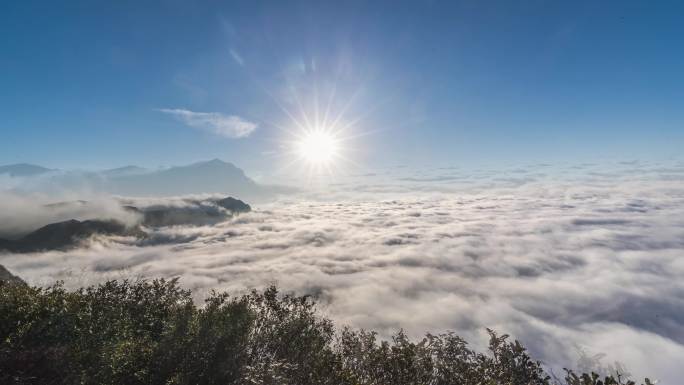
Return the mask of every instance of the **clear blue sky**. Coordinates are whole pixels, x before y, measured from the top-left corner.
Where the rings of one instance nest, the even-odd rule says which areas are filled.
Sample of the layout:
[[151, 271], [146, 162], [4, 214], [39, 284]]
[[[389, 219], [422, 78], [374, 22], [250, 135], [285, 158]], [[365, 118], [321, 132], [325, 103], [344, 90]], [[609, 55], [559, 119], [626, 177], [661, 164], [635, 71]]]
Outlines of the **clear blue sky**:
[[[299, 95], [310, 115], [316, 95], [323, 105], [337, 83], [331, 110], [338, 111], [350, 100], [345, 119], [360, 119], [353, 132], [370, 134], [353, 141], [353, 158], [364, 165], [501, 163], [535, 161], [579, 161], [603, 158], [644, 159], [678, 156], [684, 147], [684, 3], [677, 1], [423, 1], [403, 2], [191, 1], [42, 1], [20, 0], [0, 3], [0, 164], [26, 162], [58, 167], [110, 167], [128, 164], [148, 166], [179, 164], [218, 157], [255, 171], [276, 168], [282, 130], [276, 127], [291, 125], [280, 107], [296, 110], [292, 94]], [[248, 137], [228, 138], [188, 126], [188, 122], [160, 109], [174, 109], [236, 116], [259, 126]]]

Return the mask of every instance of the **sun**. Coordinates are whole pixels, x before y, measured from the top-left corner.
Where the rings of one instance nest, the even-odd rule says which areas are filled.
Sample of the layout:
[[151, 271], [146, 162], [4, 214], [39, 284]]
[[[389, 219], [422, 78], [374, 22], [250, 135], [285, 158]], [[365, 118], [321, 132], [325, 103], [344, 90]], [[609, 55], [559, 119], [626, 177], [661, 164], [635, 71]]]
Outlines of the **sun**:
[[333, 134], [323, 129], [316, 129], [305, 133], [295, 144], [295, 150], [299, 157], [311, 165], [315, 166], [328, 165], [339, 155], [339, 139]]
[[273, 121], [265, 121], [265, 123], [278, 129], [283, 135], [273, 139], [279, 150], [264, 152], [279, 157], [276, 174], [296, 176], [305, 176], [307, 183], [324, 183], [338, 177], [343, 177], [353, 169], [361, 167], [359, 163], [364, 145], [362, 137], [368, 135], [371, 131], [360, 131], [366, 125], [362, 122], [376, 108], [372, 106], [358, 107], [356, 100], [361, 91], [343, 87], [338, 93], [337, 80], [325, 80], [325, 85], [319, 88], [319, 80], [316, 76], [306, 80], [310, 74], [305, 74], [303, 78], [295, 79], [293, 83], [288, 82], [287, 93], [285, 101], [268, 94], [282, 111], [283, 117]]

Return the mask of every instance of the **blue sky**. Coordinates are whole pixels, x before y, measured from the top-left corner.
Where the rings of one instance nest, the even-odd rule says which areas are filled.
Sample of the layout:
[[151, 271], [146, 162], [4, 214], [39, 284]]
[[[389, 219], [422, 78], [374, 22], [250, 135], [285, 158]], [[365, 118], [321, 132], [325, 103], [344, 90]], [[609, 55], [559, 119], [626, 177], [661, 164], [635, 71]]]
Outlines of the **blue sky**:
[[[680, 22], [684, 7], [681, 2], [611, 1], [600, 2], [500, 1], [328, 2], [194, 1], [125, 1], [41, 2], [25, 0], [3, 2], [0, 6], [0, 163], [30, 162], [48, 166], [93, 168], [135, 164], [146, 166], [172, 165], [219, 157], [257, 173], [268, 172], [282, 165], [282, 144], [288, 137], [284, 129], [297, 130], [285, 111], [314, 117], [315, 101], [352, 124], [346, 134], [356, 137], [345, 144], [346, 155], [362, 168], [398, 165], [455, 165], [676, 158], [684, 147], [684, 23]], [[215, 118], [255, 125], [243, 136], [216, 134], [208, 120]], [[213, 114], [184, 118], [170, 110]]]

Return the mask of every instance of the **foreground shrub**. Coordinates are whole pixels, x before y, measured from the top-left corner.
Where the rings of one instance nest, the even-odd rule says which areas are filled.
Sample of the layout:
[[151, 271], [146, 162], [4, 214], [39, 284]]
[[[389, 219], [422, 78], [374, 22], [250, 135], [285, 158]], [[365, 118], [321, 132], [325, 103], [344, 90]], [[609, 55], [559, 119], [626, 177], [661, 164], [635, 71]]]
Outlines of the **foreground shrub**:
[[[430, 335], [418, 342], [412, 341], [401, 331], [389, 341], [380, 341], [374, 332], [346, 328], [337, 332], [331, 321], [318, 315], [311, 297], [281, 296], [274, 287], [235, 298], [223, 293], [213, 293], [202, 307], [195, 306], [188, 291], [181, 289], [176, 280], [159, 279], [151, 281], [113, 281], [72, 292], [57, 285], [45, 289], [10, 283], [0, 283], [0, 384], [290, 384], [407, 385], [411, 384], [448, 385], [543, 385], [556, 383], [544, 371], [540, 363], [530, 358], [523, 346], [490, 330], [489, 352], [485, 354], [472, 351], [464, 340], [452, 333]], [[579, 375], [567, 370], [564, 382], [570, 385], [609, 385], [625, 383], [612, 377], [600, 379], [595, 373]]]

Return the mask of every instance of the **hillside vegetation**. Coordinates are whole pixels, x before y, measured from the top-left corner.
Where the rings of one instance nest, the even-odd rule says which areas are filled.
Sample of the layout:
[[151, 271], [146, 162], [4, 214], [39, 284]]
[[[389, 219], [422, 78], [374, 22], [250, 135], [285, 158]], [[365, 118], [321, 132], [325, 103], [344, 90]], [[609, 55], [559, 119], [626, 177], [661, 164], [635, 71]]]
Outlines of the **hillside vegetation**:
[[374, 332], [346, 328], [336, 329], [332, 322], [317, 313], [314, 301], [309, 297], [282, 295], [273, 287], [234, 298], [225, 293], [213, 293], [202, 307], [193, 303], [190, 292], [180, 288], [176, 280], [158, 280], [149, 281], [112, 281], [70, 293], [59, 285], [44, 289], [16, 283], [0, 282], [0, 384], [266, 384], [419, 385], [544, 385], [548, 384], [599, 385], [626, 383], [611, 377], [599, 379], [598, 375], [567, 372], [564, 379], [552, 379], [518, 342], [490, 331], [489, 351], [485, 353], [472, 351], [464, 340], [452, 333], [429, 335], [419, 341], [413, 341], [400, 331], [389, 341], [381, 341]]

